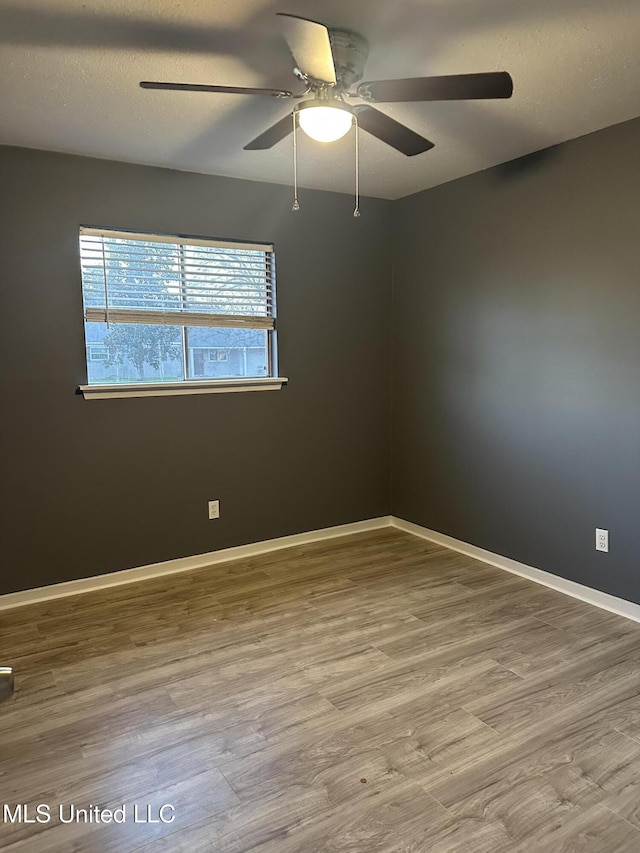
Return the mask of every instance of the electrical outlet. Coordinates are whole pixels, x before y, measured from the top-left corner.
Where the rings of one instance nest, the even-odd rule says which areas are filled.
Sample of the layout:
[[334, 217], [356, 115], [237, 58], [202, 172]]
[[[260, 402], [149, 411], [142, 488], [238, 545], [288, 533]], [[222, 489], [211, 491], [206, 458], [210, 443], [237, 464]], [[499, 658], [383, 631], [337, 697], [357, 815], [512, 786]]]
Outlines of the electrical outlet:
[[609, 551], [609, 531], [604, 529], [596, 528], [596, 551], [607, 552]]
[[210, 520], [214, 519], [218, 519], [220, 516], [220, 500], [209, 500], [208, 503], [208, 517]]

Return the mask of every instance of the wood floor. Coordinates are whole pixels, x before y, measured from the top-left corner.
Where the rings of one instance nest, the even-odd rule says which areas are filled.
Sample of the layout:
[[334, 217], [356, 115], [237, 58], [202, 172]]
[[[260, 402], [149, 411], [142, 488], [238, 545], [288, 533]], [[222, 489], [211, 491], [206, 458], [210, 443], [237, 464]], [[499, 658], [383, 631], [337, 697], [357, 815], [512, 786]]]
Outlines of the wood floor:
[[[640, 852], [640, 625], [397, 531], [389, 529], [286, 550], [197, 571], [0, 613], [0, 659], [16, 668], [17, 696], [0, 707], [0, 785], [4, 804], [51, 804], [51, 823], [0, 823], [0, 849], [12, 851], [126, 853], [130, 851], [304, 853], [499, 853], [503, 851], [595, 853]], [[59, 823], [57, 805], [128, 809], [125, 824]], [[162, 803], [175, 806], [174, 823], [132, 823], [133, 803], [154, 817]]]

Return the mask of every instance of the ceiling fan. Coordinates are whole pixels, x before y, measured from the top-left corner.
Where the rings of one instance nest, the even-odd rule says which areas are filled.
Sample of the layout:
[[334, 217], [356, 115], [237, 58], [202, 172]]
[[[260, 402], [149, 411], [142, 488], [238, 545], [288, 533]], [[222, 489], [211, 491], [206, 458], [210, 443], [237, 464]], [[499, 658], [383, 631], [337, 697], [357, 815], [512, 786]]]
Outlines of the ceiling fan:
[[[244, 150], [262, 150], [271, 148], [291, 133], [296, 122], [309, 137], [322, 142], [336, 141], [347, 133], [356, 119], [360, 128], [407, 156], [414, 156], [434, 147], [434, 143], [370, 105], [376, 103], [418, 102], [452, 100], [509, 98], [513, 91], [512, 79], [507, 71], [360, 82], [354, 92], [350, 88], [361, 80], [368, 53], [368, 42], [356, 32], [328, 27], [324, 24], [286, 13], [278, 13], [286, 39], [295, 62], [294, 75], [307, 87], [299, 95], [287, 90], [199, 84], [141, 81], [140, 86], [145, 89], [152, 89], [253, 95], [298, 100], [293, 111], [244, 146]], [[367, 102], [351, 105], [348, 101], [355, 98]]]

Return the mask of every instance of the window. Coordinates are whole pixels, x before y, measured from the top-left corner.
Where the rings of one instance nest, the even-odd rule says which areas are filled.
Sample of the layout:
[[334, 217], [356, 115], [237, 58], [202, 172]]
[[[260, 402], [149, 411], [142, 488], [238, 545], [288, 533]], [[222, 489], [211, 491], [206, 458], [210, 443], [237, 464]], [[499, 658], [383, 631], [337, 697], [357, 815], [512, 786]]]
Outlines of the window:
[[214, 362], [228, 361], [228, 357], [229, 353], [228, 350], [208, 350], [208, 360]]
[[87, 344], [87, 357], [89, 362], [104, 362], [108, 356], [107, 348], [101, 345]]
[[85, 397], [126, 396], [230, 390], [259, 390], [280, 387], [286, 380], [277, 377], [275, 337], [275, 265], [272, 245], [126, 232], [84, 227], [80, 228], [80, 254], [84, 307], [88, 384], [80, 388]]

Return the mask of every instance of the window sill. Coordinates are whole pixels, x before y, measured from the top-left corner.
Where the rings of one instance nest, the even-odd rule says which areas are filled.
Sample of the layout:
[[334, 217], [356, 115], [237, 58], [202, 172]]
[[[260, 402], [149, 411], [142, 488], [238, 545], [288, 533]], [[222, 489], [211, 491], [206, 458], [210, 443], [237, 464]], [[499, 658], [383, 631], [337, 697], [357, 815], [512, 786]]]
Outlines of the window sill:
[[283, 377], [262, 377], [254, 378], [216, 380], [204, 380], [164, 383], [151, 383], [108, 385], [89, 385], [79, 386], [78, 391], [88, 400], [130, 397], [163, 396], [198, 394], [225, 393], [255, 391], [280, 390], [288, 380]]

